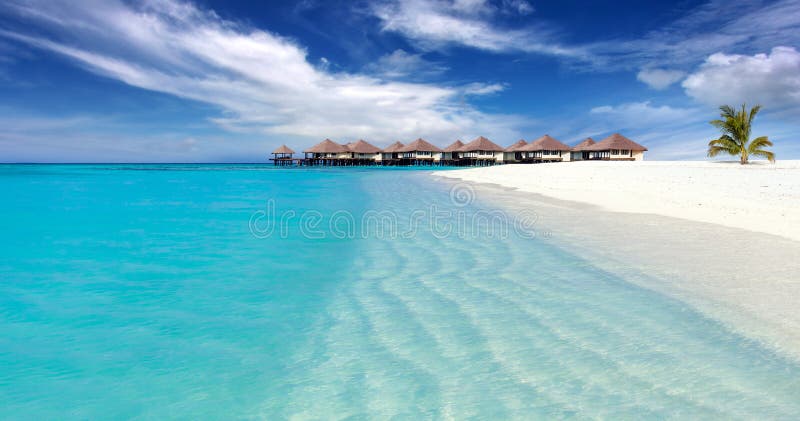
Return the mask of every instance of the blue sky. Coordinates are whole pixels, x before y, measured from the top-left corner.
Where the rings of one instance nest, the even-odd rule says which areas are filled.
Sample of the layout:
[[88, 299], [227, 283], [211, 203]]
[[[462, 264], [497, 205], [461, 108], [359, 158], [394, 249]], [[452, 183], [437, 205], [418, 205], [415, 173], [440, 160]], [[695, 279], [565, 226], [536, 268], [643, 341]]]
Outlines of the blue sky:
[[760, 103], [764, 106], [753, 135], [769, 135], [780, 160], [800, 157], [800, 0], [643, 2], [639, 1], [415, 0], [260, 2], [234, 1], [117, 1], [1, 0], [0, 5], [0, 162], [259, 162], [276, 146], [285, 143], [299, 151], [327, 137], [342, 142], [363, 138], [379, 146], [422, 137], [442, 145], [483, 135], [503, 145], [548, 134], [570, 144], [619, 132], [651, 148], [647, 159], [704, 159], [706, 143], [717, 134], [707, 122], [716, 117], [718, 104]]

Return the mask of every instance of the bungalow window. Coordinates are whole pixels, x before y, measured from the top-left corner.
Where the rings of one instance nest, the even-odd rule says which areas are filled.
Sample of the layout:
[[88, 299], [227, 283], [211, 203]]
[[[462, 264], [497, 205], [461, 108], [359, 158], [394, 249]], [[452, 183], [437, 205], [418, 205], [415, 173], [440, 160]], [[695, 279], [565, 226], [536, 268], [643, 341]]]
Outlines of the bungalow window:
[[417, 154], [419, 156], [431, 156], [431, 151], [418, 151]]

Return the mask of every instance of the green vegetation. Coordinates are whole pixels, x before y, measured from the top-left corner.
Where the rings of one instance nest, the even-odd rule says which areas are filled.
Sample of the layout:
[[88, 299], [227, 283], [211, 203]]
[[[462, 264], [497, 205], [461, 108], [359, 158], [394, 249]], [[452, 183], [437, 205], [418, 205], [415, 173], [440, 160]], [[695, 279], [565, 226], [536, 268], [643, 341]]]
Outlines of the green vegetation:
[[774, 146], [767, 136], [762, 136], [750, 141], [751, 128], [753, 120], [761, 108], [758, 104], [748, 112], [744, 103], [739, 111], [728, 105], [720, 106], [721, 118], [710, 122], [723, 133], [720, 137], [709, 142], [708, 147], [708, 157], [714, 157], [721, 153], [739, 156], [741, 165], [747, 164], [750, 156], [758, 156], [763, 157], [774, 163], [776, 154], [764, 148]]

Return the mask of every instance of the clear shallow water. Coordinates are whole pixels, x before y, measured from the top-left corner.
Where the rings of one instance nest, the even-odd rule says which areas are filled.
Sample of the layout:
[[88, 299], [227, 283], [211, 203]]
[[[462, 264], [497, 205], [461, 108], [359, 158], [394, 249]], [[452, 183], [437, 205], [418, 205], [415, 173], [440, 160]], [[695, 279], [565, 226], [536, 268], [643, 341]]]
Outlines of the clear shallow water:
[[675, 301], [633, 285], [540, 238], [492, 238], [467, 226], [460, 235], [436, 236], [425, 217], [418, 220], [413, 238], [362, 237], [357, 217], [355, 238], [307, 238], [297, 217], [288, 219], [286, 236], [254, 237], [249, 222], [273, 198], [276, 213], [318, 211], [324, 228], [335, 215], [361, 215], [370, 210], [393, 211], [402, 233], [409, 229], [414, 211], [449, 210], [471, 215], [488, 205], [453, 201], [448, 187], [431, 181], [423, 172], [383, 170], [281, 170], [252, 166], [0, 166], [0, 184], [4, 197], [0, 220], [0, 418], [57, 418], [333, 418], [399, 415], [406, 418], [480, 417], [671, 418], [796, 418], [800, 412], [800, 367]]

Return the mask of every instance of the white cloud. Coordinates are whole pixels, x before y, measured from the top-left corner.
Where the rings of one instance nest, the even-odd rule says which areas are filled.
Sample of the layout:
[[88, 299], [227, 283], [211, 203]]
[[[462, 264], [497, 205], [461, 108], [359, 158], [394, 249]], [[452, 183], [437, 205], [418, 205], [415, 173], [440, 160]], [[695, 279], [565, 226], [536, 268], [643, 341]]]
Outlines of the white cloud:
[[637, 75], [637, 80], [638, 80], [646, 84], [650, 87], [657, 90], [662, 90], [681, 80], [686, 74], [685, 72], [676, 70], [654, 69], [642, 69]]
[[727, 104], [736, 105], [746, 102], [752, 104], [759, 103], [767, 107], [800, 107], [800, 52], [790, 47], [774, 47], [770, 54], [742, 55], [717, 53], [709, 56], [696, 72], [690, 74], [682, 84], [687, 94], [701, 102], [714, 105]]
[[498, 12], [522, 14], [532, 13], [532, 7], [527, 2], [515, 1], [504, 1], [500, 9], [485, 1], [465, 0], [390, 0], [373, 5], [372, 11], [381, 21], [383, 30], [398, 33], [415, 42], [422, 49], [436, 49], [449, 44], [460, 45], [495, 52], [519, 51], [561, 56], [579, 57], [585, 54], [581, 49], [562, 47], [554, 39], [554, 34], [542, 25], [520, 29], [509, 29], [497, 27], [494, 23], [494, 18]]
[[366, 66], [365, 70], [376, 75], [390, 79], [401, 78], [426, 78], [442, 74], [448, 69], [443, 65], [425, 60], [420, 54], [411, 54], [401, 49], [397, 49], [391, 53], [380, 57], [377, 61]]
[[450, 45], [459, 45], [492, 52], [519, 52], [543, 54], [560, 58], [563, 63], [578, 71], [606, 71], [671, 68], [663, 73], [659, 70], [644, 70], [639, 79], [657, 89], [679, 81], [677, 72], [694, 65], [712, 53], [719, 51], [753, 51], [769, 49], [774, 46], [800, 43], [800, 0], [779, 0], [766, 5], [748, 0], [712, 0], [691, 10], [683, 16], [638, 38], [603, 39], [588, 43], [564, 43], [559, 35], [566, 29], [554, 27], [541, 20], [521, 28], [509, 28], [498, 25], [500, 15], [522, 15], [533, 13], [531, 3], [508, 0], [492, 3], [481, 0], [383, 0], [372, 6], [372, 13], [380, 19], [382, 30], [401, 34], [421, 49], [434, 50]]
[[498, 93], [505, 90], [505, 85], [499, 84], [495, 84], [474, 83], [467, 85], [463, 88], [463, 92], [468, 95], [488, 95]]
[[660, 106], [654, 106], [648, 101], [643, 102], [634, 102], [617, 105], [607, 105], [595, 107], [590, 110], [590, 114], [601, 117], [608, 123], [616, 127], [625, 128], [642, 128], [655, 125], [683, 125], [689, 122], [695, 121], [703, 119], [703, 114], [696, 109], [690, 108], [677, 108], [664, 105]]
[[588, 58], [592, 65], [589, 70], [627, 70], [645, 68], [668, 68], [678, 69], [695, 65], [711, 54], [721, 51], [765, 51], [777, 45], [800, 45], [800, 0], [780, 0], [765, 4], [759, 1], [743, 0], [712, 0], [693, 9], [675, 21], [649, 32], [640, 38], [603, 40], [585, 46], [592, 54]]
[[528, 2], [524, 0], [504, 0], [503, 3], [504, 8], [510, 12], [515, 12], [521, 15], [526, 15], [530, 14], [534, 12], [534, 7]]
[[367, 75], [328, 72], [325, 63], [316, 67], [307, 60], [307, 52], [294, 41], [266, 31], [249, 28], [222, 19], [212, 12], [199, 9], [192, 4], [169, 0], [131, 5], [117, 1], [73, 2], [42, 1], [4, 4], [26, 20], [34, 20], [47, 29], [48, 37], [3, 31], [6, 38], [60, 54], [92, 72], [141, 88], [165, 93], [218, 106], [224, 114], [214, 122], [229, 130], [345, 139], [363, 137], [379, 142], [421, 136], [446, 140], [463, 131], [510, 133], [519, 120], [511, 116], [484, 114], [462, 101], [464, 88], [420, 83], [393, 82]]
[[[552, 126], [545, 129], [553, 133], [559, 133], [551, 127], [564, 127], [570, 130], [564, 138], [578, 140], [590, 135], [596, 139], [614, 132], [619, 132], [649, 148], [648, 159], [678, 159], [705, 160], [708, 141], [719, 136], [719, 130], [708, 123], [719, 115], [715, 107], [707, 106], [687, 107], [679, 107], [664, 105], [655, 105], [648, 101], [599, 106], [591, 109], [587, 115], [575, 117], [571, 120], [547, 122]], [[774, 150], [780, 158], [797, 157], [800, 147], [795, 141], [798, 127], [794, 121], [786, 121], [773, 113], [759, 115], [756, 124], [755, 135], [768, 135], [775, 144]]]
[[86, 115], [58, 116], [21, 114], [16, 110], [3, 107], [0, 112], [0, 162], [85, 162], [90, 161], [109, 162], [130, 161], [133, 156], [149, 161], [173, 162], [214, 159], [207, 155], [199, 157], [199, 141], [181, 134], [162, 132], [156, 135], [145, 134], [111, 116], [98, 117]]
[[532, 13], [534, 10], [530, 3], [526, 0], [503, 0], [498, 5], [486, 0], [452, 0], [448, 2], [447, 0], [435, 0], [430, 2], [441, 1], [440, 6], [444, 8], [450, 8], [454, 11], [470, 15], [480, 15], [491, 16], [499, 12], [507, 14], [518, 14], [523, 15]]

